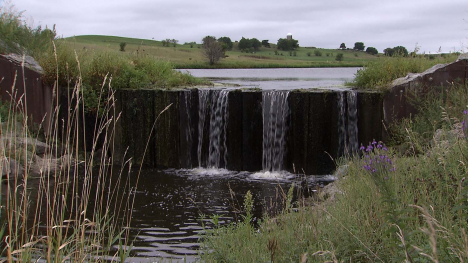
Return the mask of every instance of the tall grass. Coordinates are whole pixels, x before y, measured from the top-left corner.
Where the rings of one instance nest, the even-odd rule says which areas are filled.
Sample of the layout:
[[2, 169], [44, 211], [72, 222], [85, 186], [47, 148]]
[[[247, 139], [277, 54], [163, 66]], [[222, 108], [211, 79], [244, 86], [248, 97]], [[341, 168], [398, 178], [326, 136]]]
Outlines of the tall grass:
[[[59, 119], [59, 101], [57, 96], [51, 124], [48, 133], [45, 137], [45, 141], [48, 146], [43, 153], [36, 152], [36, 147], [26, 144], [33, 136], [27, 128], [28, 118], [24, 115], [27, 95], [16, 95], [15, 83], [10, 90], [11, 98], [7, 115], [2, 117], [0, 164], [0, 171], [8, 171], [0, 176], [2, 183], [1, 194], [2, 208], [0, 218], [1, 226], [0, 237], [2, 241], [1, 254], [3, 260], [27, 262], [42, 260], [50, 262], [117, 261], [123, 261], [129, 254], [131, 242], [128, 238], [132, 207], [133, 189], [136, 185], [130, 185], [130, 173], [131, 163], [128, 162], [116, 169], [113, 165], [112, 156], [114, 129], [119, 116], [114, 110], [115, 101], [109, 79], [104, 79], [99, 95], [108, 94], [103, 99], [105, 103], [103, 118], [98, 122], [91, 124], [80, 123], [84, 120], [83, 95], [83, 83], [79, 79], [69, 91], [70, 101], [76, 101], [69, 110], [68, 119]], [[86, 148], [85, 143], [80, 137], [81, 131], [85, 125], [92, 125], [96, 127], [91, 150]], [[105, 138], [102, 153], [97, 161], [97, 140], [100, 136]], [[18, 123], [15, 117], [19, 114], [24, 114], [23, 123]], [[117, 190], [123, 187], [128, 189], [127, 194]], [[86, 155], [79, 150], [84, 147], [90, 154]], [[17, 169], [11, 169], [12, 164]], [[118, 173], [118, 177], [112, 175]]]
[[421, 108], [419, 117], [401, 122], [400, 142], [407, 150], [400, 152], [398, 147], [386, 149], [383, 144], [376, 142], [362, 148], [362, 154], [341, 159], [338, 163], [346, 166], [346, 174], [331, 186], [335, 193], [332, 200], [320, 198], [310, 206], [299, 206], [297, 212], [287, 211], [275, 218], [265, 218], [257, 230], [246, 222], [218, 229], [205, 237], [206, 248], [201, 256], [205, 262], [306, 262], [394, 262], [466, 262], [468, 258], [468, 237], [466, 231], [468, 224], [467, 181], [468, 146], [466, 137], [463, 132], [466, 127], [468, 93], [465, 85], [454, 85], [446, 89], [444, 96], [428, 96], [420, 104]]
[[424, 71], [437, 64], [454, 62], [457, 57], [456, 53], [452, 55], [441, 56], [436, 59], [430, 59], [424, 56], [408, 57], [399, 56], [393, 57], [388, 57], [386, 56], [370, 62], [362, 69], [358, 71], [353, 82], [349, 84], [364, 89], [374, 89], [383, 88], [390, 84], [394, 80], [401, 77], [405, 77], [409, 73], [419, 73]]

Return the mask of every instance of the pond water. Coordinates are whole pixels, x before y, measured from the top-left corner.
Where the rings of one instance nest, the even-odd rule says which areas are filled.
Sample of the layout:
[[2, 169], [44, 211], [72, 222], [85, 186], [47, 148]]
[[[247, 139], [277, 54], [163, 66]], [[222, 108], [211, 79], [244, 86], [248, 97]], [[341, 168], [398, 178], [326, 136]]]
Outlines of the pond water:
[[[313, 191], [313, 189], [333, 180], [333, 176], [309, 177], [305, 178], [300, 176], [282, 172], [253, 173], [243, 172], [231, 172], [224, 169], [206, 169], [198, 168], [189, 170], [143, 170], [139, 180], [135, 198], [135, 203], [131, 225], [133, 238], [135, 238], [134, 245], [129, 262], [153, 262], [161, 259], [169, 259], [173, 262], [185, 261], [192, 262], [198, 258], [199, 238], [204, 231], [202, 227], [202, 215], [206, 215], [203, 223], [208, 227], [213, 226], [209, 218], [212, 214], [220, 216], [220, 223], [225, 224], [237, 221], [240, 217], [240, 211], [245, 194], [250, 190], [254, 197], [255, 205], [253, 212], [256, 218], [260, 217], [265, 213], [274, 213], [280, 209], [283, 200], [282, 191], [287, 192], [292, 183], [302, 186], [303, 192]], [[136, 178], [135, 174], [131, 177]]]
[[353, 67], [347, 68], [282, 68], [260, 69], [181, 69], [182, 72], [187, 72], [196, 77], [206, 78], [216, 83], [235, 84], [239, 85], [243, 87], [254, 88], [284, 90], [318, 88], [333, 89], [341, 89], [346, 88], [345, 83], [353, 80], [356, 72], [361, 68]]

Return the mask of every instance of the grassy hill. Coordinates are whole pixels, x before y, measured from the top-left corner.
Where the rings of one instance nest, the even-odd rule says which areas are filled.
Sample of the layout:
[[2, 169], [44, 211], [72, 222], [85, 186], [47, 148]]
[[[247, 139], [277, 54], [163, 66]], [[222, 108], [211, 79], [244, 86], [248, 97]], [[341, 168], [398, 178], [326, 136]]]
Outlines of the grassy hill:
[[[364, 52], [349, 50], [326, 49], [302, 47], [292, 52], [277, 50], [272, 44], [272, 48], [267, 48], [263, 47], [258, 51], [254, 53], [245, 53], [238, 50], [234, 47], [232, 51], [226, 52], [227, 57], [223, 59], [213, 67], [220, 68], [258, 68], [281, 67], [340, 67], [363, 66], [370, 61], [376, 60], [378, 56], [370, 55]], [[197, 44], [192, 46], [188, 44], [178, 44], [174, 47], [171, 43], [169, 47], [164, 47], [161, 41], [112, 36], [90, 35], [84, 35], [61, 39], [77, 50], [83, 49], [94, 50], [114, 50], [119, 52], [121, 42], [126, 42], [125, 53], [140, 56], [152, 57], [156, 59], [171, 61], [176, 68], [211, 68], [201, 53], [201, 44]], [[334, 59], [338, 53], [343, 53], [344, 57], [343, 61], [339, 62]], [[317, 51], [321, 53], [321, 56], [314, 55]]]

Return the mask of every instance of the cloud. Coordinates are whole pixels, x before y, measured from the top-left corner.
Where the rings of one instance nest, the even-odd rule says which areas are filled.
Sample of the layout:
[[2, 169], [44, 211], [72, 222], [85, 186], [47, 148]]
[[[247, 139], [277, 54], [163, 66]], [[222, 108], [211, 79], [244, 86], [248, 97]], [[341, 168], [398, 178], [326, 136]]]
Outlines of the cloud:
[[312, 46], [328, 48], [337, 48], [343, 41], [351, 48], [355, 42], [364, 42], [366, 46], [373, 46], [381, 50], [398, 45], [406, 46], [410, 51], [418, 42], [422, 51], [435, 52], [442, 46], [442, 50], [451, 50], [455, 47], [461, 48], [460, 43], [466, 43], [468, 35], [468, 24], [462, 19], [468, 19], [468, 6], [465, 0], [449, 0], [443, 3], [435, 0], [392, 1], [380, 2], [367, 0], [359, 1], [330, 0], [325, 2], [293, 0], [288, 1], [246, 0], [231, 1], [219, 0], [190, 1], [186, 0], [157, 1], [145, 0], [116, 0], [112, 1], [96, 0], [73, 0], [14, 0], [13, 4], [20, 10], [26, 10], [25, 16], [32, 16], [34, 20], [50, 27], [56, 23], [59, 35], [68, 36], [87, 34], [115, 35], [151, 39], [175, 38], [181, 42], [200, 41], [205, 35], [226, 36], [238, 41], [242, 36], [250, 38], [267, 39], [273, 42], [291, 32], [302, 46]]

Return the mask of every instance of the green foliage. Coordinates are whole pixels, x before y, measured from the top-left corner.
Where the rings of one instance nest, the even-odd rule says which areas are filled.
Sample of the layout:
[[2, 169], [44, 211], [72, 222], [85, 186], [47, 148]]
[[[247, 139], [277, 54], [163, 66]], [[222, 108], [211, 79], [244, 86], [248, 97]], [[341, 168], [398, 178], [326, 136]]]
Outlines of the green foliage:
[[233, 46], [233, 44], [230, 38], [228, 37], [220, 37], [217, 41], [223, 44], [222, 45], [223, 50], [232, 50]]
[[322, 52], [318, 50], [315, 50], [314, 53], [315, 56], [322, 56]]
[[299, 47], [298, 40], [292, 39], [288, 39], [280, 38], [277, 43], [277, 48], [280, 50], [287, 51], [296, 49]]
[[203, 38], [203, 52], [204, 56], [208, 59], [210, 65], [213, 65], [218, 62], [221, 58], [225, 56], [221, 42], [217, 42], [215, 37], [211, 36], [207, 36]]
[[341, 43], [339, 48], [344, 50], [345, 48], [346, 50], [346, 47], [345, 43]]
[[409, 73], [417, 73], [422, 72], [431, 67], [437, 64], [452, 61], [453, 57], [448, 57], [442, 61], [435, 61], [421, 57], [386, 57], [388, 56], [369, 63], [362, 69], [358, 71], [352, 85], [366, 89], [375, 89], [383, 87], [391, 83], [395, 79], [406, 76]]
[[406, 57], [409, 54], [406, 48], [402, 46], [397, 46], [393, 48], [388, 48], [384, 49], [384, 54], [387, 56], [391, 56], [389, 57], [396, 56], [402, 56]]
[[364, 51], [365, 47], [363, 42], [357, 42], [354, 44], [354, 48], [352, 49], [360, 51]]
[[340, 62], [344, 60], [344, 56], [343, 53], [338, 53], [335, 58], [335, 60]]
[[366, 53], [374, 55], [377, 55], [378, 54], [378, 50], [376, 48], [372, 47], [368, 47], [366, 50]]
[[267, 48], [270, 48], [270, 43], [268, 41], [270, 40], [262, 40], [261, 44], [263, 44], [261, 45]]
[[262, 44], [259, 40], [255, 38], [249, 39], [242, 37], [238, 45], [238, 49], [244, 52], [250, 52], [253, 50], [258, 51], [260, 48]]
[[239, 50], [244, 51], [250, 48], [251, 47], [251, 43], [250, 43], [249, 39], [247, 39], [243, 37], [242, 37], [240, 41], [239, 42], [238, 46]]
[[118, 45], [120, 45], [120, 51], [124, 52], [125, 51], [126, 43], [127, 42], [122, 42]]
[[250, 42], [252, 47], [255, 51], [258, 51], [260, 48], [262, 44], [261, 43], [258, 39], [254, 38], [252, 38], [251, 40], [250, 38]]
[[40, 26], [33, 28], [29, 26], [25, 23], [21, 12], [16, 11], [13, 6], [9, 6], [5, 3], [0, 9], [1, 14], [0, 15], [0, 54], [6, 54], [13, 53], [29, 55], [36, 58], [40, 56], [51, 48], [52, 42], [55, 38], [56, 34], [55, 29], [55, 24], [52, 30], [48, 29], [44, 29]]
[[[465, 262], [468, 258], [466, 251], [468, 244], [465, 231], [468, 226], [467, 220], [468, 208], [466, 197], [468, 192], [465, 178], [468, 171], [467, 162], [468, 144], [464, 137], [450, 135], [457, 131], [466, 108], [467, 86], [455, 85], [446, 89], [447, 93], [442, 96], [429, 96], [422, 98], [419, 105], [423, 105], [420, 118], [408, 120], [415, 127], [425, 118], [430, 118], [420, 126], [420, 133], [433, 132], [425, 123], [434, 120], [446, 122], [439, 131], [440, 139], [432, 139], [431, 146], [421, 153], [409, 153], [402, 155], [395, 151], [382, 152], [371, 149], [368, 153], [374, 161], [383, 154], [392, 160], [395, 170], [384, 170], [372, 173], [364, 167], [365, 155], [338, 160], [339, 164], [346, 165], [346, 176], [335, 182], [336, 190], [334, 195], [325, 201], [318, 194], [313, 206], [300, 207], [294, 212], [286, 210], [280, 215], [273, 219], [266, 217], [255, 231], [245, 222], [218, 229], [204, 240], [205, 244], [209, 244], [202, 255], [202, 261], [211, 262], [394, 262], [426, 262], [430, 260], [436, 262]], [[411, 128], [402, 123], [401, 129], [410, 131], [405, 138], [405, 143], [417, 148], [418, 141], [413, 139]], [[431, 112], [428, 116], [423, 110]]]

